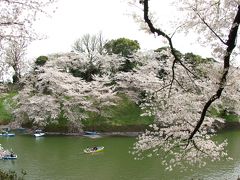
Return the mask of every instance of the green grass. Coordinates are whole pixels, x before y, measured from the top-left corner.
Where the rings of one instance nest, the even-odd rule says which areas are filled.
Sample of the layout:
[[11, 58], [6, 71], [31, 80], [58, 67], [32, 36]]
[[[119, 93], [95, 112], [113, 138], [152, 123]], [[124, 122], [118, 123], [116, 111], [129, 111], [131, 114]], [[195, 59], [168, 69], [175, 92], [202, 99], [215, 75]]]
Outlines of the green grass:
[[153, 117], [141, 116], [142, 112], [138, 105], [125, 95], [122, 94], [118, 96], [120, 97], [116, 106], [109, 107], [104, 110], [109, 116], [108, 118], [101, 117], [97, 117], [97, 115], [92, 113], [89, 113], [89, 118], [83, 122], [84, 125], [86, 129], [98, 129], [110, 131], [112, 129], [119, 130], [121, 131], [127, 128], [135, 129], [144, 128], [148, 125], [152, 123], [153, 123]]
[[14, 103], [12, 99], [12, 97], [16, 95], [18, 93], [14, 92], [9, 92], [11, 93], [5, 94], [0, 95], [0, 124], [8, 124], [12, 119], [11, 111], [8, 107], [8, 105], [14, 105]]
[[141, 116], [139, 116], [143, 113], [142, 111], [137, 104], [130, 99], [126, 96], [124, 95], [120, 95], [121, 99], [118, 103], [118, 105], [113, 107], [110, 110], [109, 108], [109, 113], [112, 115], [111, 122], [117, 125], [144, 125], [149, 124], [153, 122], [153, 117]]

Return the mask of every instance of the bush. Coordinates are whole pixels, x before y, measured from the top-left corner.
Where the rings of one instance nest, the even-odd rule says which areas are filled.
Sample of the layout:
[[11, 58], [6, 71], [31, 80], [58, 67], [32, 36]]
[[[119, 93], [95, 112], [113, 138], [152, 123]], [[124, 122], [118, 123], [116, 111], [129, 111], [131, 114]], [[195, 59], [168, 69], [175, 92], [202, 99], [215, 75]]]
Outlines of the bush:
[[46, 56], [40, 56], [36, 59], [35, 64], [36, 64], [41, 66], [45, 64], [48, 59], [48, 57]]
[[13, 81], [13, 83], [15, 83], [19, 82], [19, 78], [15, 73], [12, 77]]
[[80, 77], [84, 80], [88, 82], [92, 81], [93, 79], [93, 75], [101, 75], [101, 71], [100, 67], [98, 67], [92, 64], [88, 64], [90, 65], [87, 65], [85, 69], [81, 70], [83, 69], [75, 69], [71, 68], [70, 71], [71, 74], [75, 77]]
[[133, 62], [128, 59], [126, 59], [124, 63], [120, 66], [119, 71], [128, 72], [132, 71], [134, 68], [135, 66], [136, 68], [137, 63], [135, 62]]

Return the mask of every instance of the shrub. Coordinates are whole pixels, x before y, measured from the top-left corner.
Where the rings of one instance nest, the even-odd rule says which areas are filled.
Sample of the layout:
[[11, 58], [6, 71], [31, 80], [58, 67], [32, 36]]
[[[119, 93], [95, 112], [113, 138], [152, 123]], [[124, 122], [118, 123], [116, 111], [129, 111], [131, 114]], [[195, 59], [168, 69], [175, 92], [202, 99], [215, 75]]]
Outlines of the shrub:
[[45, 64], [48, 59], [48, 57], [46, 56], [40, 56], [36, 59], [35, 64], [36, 64], [41, 66]]
[[15, 73], [12, 77], [13, 81], [13, 83], [15, 83], [19, 82], [19, 78]]

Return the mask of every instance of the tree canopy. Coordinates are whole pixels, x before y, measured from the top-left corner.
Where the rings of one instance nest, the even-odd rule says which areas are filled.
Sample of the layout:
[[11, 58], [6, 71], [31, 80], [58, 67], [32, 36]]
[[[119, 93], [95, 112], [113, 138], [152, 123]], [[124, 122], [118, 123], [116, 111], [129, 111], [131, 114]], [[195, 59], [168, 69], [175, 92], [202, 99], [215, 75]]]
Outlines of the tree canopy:
[[131, 55], [135, 52], [140, 49], [140, 45], [139, 45], [138, 41], [129, 39], [127, 38], [119, 38], [115, 40], [111, 40], [106, 43], [105, 46], [104, 46], [108, 54], [119, 54], [125, 57], [129, 56], [127, 55]]

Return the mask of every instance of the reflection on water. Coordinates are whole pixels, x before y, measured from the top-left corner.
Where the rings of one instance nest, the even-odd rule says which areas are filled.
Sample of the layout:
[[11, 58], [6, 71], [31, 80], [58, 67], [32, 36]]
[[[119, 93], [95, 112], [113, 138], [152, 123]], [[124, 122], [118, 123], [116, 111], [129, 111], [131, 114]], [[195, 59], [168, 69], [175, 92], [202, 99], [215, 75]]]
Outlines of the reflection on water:
[[[4, 148], [13, 149], [13, 151], [17, 153], [18, 159], [14, 161], [0, 161], [0, 167], [4, 169], [13, 169], [20, 173], [22, 169], [27, 171], [26, 179], [33, 180], [37, 179], [42, 180], [126, 180], [170, 180], [200, 179], [229, 180], [236, 180], [240, 172], [240, 131], [228, 131], [217, 136], [217, 140], [221, 141], [227, 138], [229, 143], [228, 148], [229, 155], [235, 159], [231, 161], [210, 162], [204, 167], [200, 169], [195, 167], [191, 170], [189, 169], [182, 173], [177, 168], [171, 172], [166, 172], [159, 159], [152, 158], [139, 161], [133, 160], [133, 158], [128, 152], [135, 140], [134, 138], [120, 137], [109, 137], [97, 139], [91, 139], [84, 137], [63, 137], [49, 136], [37, 138], [31, 136], [19, 135], [13, 138], [0, 138], [0, 142]], [[97, 145], [101, 145], [105, 147], [104, 152], [96, 154], [84, 154], [83, 149], [87, 147], [95, 146]]]

